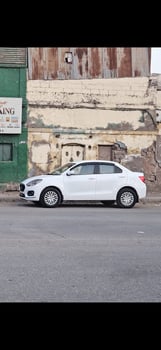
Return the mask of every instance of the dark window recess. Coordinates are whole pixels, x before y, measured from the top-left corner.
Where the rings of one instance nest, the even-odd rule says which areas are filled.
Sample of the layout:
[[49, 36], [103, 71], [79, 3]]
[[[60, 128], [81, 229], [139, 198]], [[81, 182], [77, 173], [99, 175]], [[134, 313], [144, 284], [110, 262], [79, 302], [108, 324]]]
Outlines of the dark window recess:
[[66, 52], [65, 55], [65, 61], [66, 63], [70, 63], [70, 65], [73, 61], [73, 59], [72, 52]]
[[4, 144], [0, 144], [0, 161], [12, 161], [13, 159], [13, 145], [8, 143], [2, 143]]

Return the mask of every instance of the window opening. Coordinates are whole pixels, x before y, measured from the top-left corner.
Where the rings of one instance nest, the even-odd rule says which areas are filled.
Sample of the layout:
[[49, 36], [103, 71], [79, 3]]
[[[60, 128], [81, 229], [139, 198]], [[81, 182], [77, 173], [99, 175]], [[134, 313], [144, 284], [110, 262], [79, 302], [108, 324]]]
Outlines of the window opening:
[[12, 161], [13, 159], [13, 145], [8, 143], [2, 143], [4, 144], [0, 144], [0, 161]]

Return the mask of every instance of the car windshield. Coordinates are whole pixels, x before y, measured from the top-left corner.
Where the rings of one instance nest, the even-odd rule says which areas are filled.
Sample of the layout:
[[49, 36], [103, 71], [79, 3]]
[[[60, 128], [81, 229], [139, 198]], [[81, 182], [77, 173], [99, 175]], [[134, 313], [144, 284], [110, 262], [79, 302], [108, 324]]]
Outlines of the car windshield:
[[66, 171], [68, 169], [73, 165], [76, 164], [74, 162], [71, 162], [67, 163], [60, 167], [55, 169], [55, 170], [48, 174], [51, 175], [59, 175]]

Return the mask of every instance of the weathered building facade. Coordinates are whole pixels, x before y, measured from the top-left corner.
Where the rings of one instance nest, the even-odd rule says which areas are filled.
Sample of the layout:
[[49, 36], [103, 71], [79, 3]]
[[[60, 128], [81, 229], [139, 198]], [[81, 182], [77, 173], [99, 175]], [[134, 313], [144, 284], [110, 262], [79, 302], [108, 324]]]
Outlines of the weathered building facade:
[[74, 80], [28, 80], [27, 86], [28, 108], [28, 137], [29, 159], [29, 175], [33, 175], [44, 172], [49, 172], [54, 168], [70, 160], [93, 159], [106, 159], [115, 160], [121, 162], [133, 170], [144, 170], [148, 189], [153, 191], [161, 189], [161, 131], [159, 119], [161, 107], [161, 93], [159, 87], [159, 77], [155, 78], [149, 77], [136, 77], [134, 78]]
[[28, 109], [28, 148], [29, 152], [28, 165], [29, 175], [48, 172], [54, 168], [70, 160], [93, 159], [107, 159], [121, 162], [131, 169], [144, 171], [149, 191], [161, 190], [161, 140], [160, 115], [161, 105], [160, 76], [150, 77], [151, 48], [124, 48], [28, 48], [28, 78], [27, 87]]
[[101, 47], [67, 48], [69, 47], [61, 48], [42, 48], [28, 48], [28, 80], [63, 80], [97, 79], [117, 78], [126, 77], [146, 77], [150, 74], [151, 54], [151, 48], [147, 48], [113, 47]]
[[[49, 172], [54, 168], [70, 160], [93, 159], [102, 159], [115, 160], [134, 170], [144, 171], [149, 190], [156, 191], [161, 190], [161, 99], [160, 76], [150, 76], [151, 54], [151, 48], [122, 48], [28, 48], [27, 70], [21, 70], [26, 78], [27, 118], [23, 111], [22, 124], [22, 134], [17, 136], [17, 154], [20, 155], [18, 163], [13, 162], [16, 169], [26, 169], [28, 176]], [[8, 92], [2, 89], [5, 80], [1, 78], [1, 96], [10, 96], [9, 83], [8, 84]], [[14, 172], [10, 172], [9, 182], [14, 181]], [[17, 179], [24, 177], [22, 171], [20, 170]], [[17, 96], [21, 96], [23, 89], [16, 91]], [[18, 87], [17, 80], [13, 79], [12, 84]], [[2, 135], [4, 143], [9, 135]], [[29, 152], [26, 157], [26, 144]], [[7, 162], [8, 166], [11, 166], [11, 162]], [[15, 94], [13, 88], [11, 94]]]

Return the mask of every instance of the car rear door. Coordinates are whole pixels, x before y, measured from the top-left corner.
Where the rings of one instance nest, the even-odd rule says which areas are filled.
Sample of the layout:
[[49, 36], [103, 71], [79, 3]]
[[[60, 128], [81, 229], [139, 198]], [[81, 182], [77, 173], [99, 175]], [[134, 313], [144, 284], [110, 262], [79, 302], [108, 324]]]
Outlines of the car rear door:
[[127, 173], [113, 163], [103, 163], [103, 162], [99, 164], [99, 172], [96, 176], [95, 198], [95, 200], [114, 200], [116, 199], [116, 195], [119, 189], [125, 185], [127, 184]]

